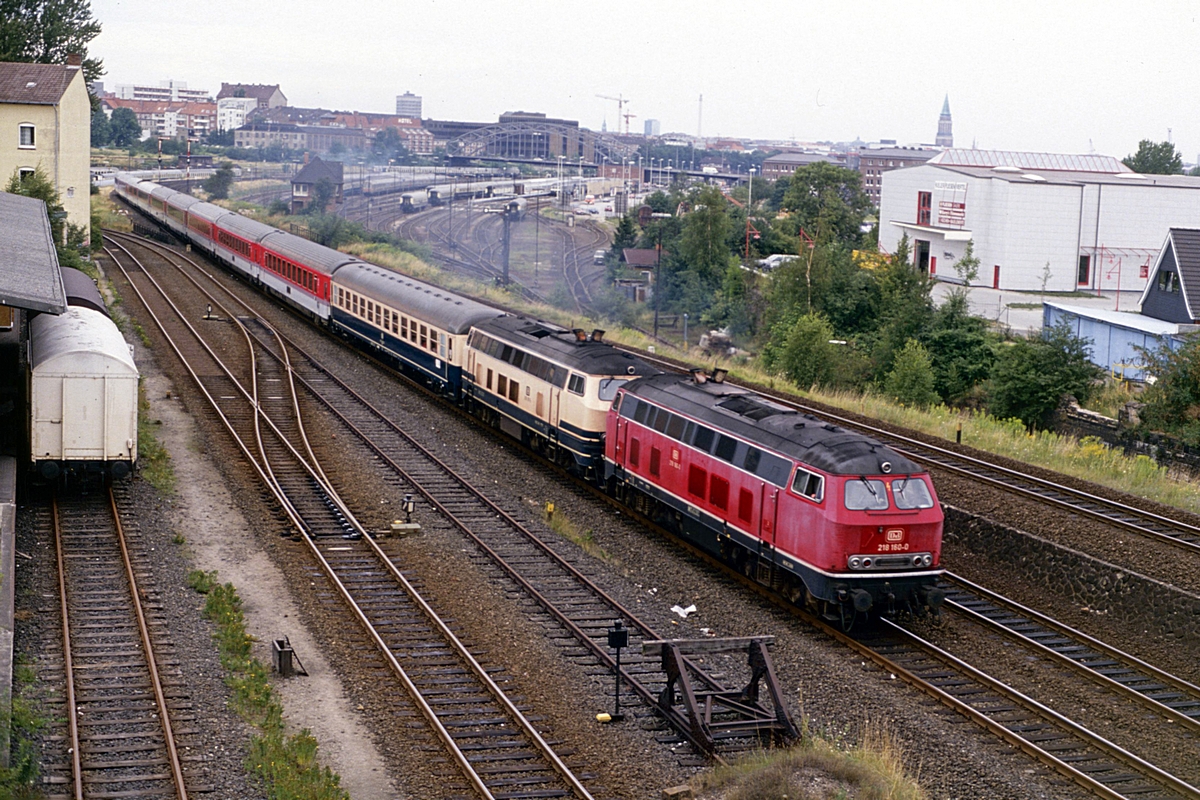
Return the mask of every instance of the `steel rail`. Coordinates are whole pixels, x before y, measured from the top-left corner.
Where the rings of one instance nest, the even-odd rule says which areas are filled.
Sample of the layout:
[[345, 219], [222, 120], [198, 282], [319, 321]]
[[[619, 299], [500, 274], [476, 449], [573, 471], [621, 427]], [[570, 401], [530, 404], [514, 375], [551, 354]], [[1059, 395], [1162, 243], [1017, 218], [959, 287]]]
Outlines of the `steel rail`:
[[73, 680], [74, 672], [66, 583], [66, 570], [57, 497], [52, 500], [52, 520], [56, 551], [60, 604], [62, 611], [62, 631], [63, 639], [67, 710], [74, 794], [76, 800], [84, 800], [82, 780], [82, 767], [78, 727], [78, 713]]
[[[1186, 681], [1067, 625], [959, 576], [947, 572], [942, 575], [943, 580], [1010, 612], [1018, 614], [1044, 628], [1086, 645], [1098, 654], [1119, 660], [1178, 691], [1190, 695], [1200, 703], [1200, 688]], [[1047, 656], [1059, 663], [1083, 674], [1107, 688], [1139, 703], [1149, 709], [1183, 725], [1194, 732], [1200, 732], [1200, 717], [1190, 716], [1152, 697], [1108, 676], [1038, 640], [1025, 635], [975, 610], [962, 605], [952, 597], [947, 597], [944, 605], [975, 621]]]
[[129, 585], [134, 610], [149, 672], [156, 703], [160, 711], [160, 722], [163, 728], [171, 771], [179, 800], [187, 800], [188, 796], [167, 703], [160, 676], [156, 657], [140, 595], [140, 591], [130, 555], [122, 522], [111, 487], [107, 490], [109, 505], [113, 517], [117, 539], [121, 550], [123, 564]]
[[[728, 381], [768, 396], [794, 409], [876, 437], [909, 458], [1009, 492], [1033, 498], [1147, 537], [1194, 552], [1200, 552], [1200, 526], [1168, 517], [1032, 475], [990, 461], [868, 424], [827, 410], [806, 405], [795, 397], [759, 386]], [[681, 372], [686, 368], [676, 361], [635, 348], [614, 345], [658, 366]], [[1113, 517], [1109, 511], [1136, 517], [1197, 537], [1194, 542], [1179, 536], [1155, 530], [1131, 520]], [[1079, 503], [1045, 493], [1054, 492], [1076, 498]], [[1022, 481], [1044, 490], [1013, 485], [1017, 481]], [[1084, 502], [1110, 509], [1106, 511], [1087, 507]], [[1002, 476], [997, 478], [983, 472], [990, 472]], [[896, 447], [891, 442], [899, 442], [902, 446]]]
[[[326, 485], [308, 462], [300, 456], [259, 406], [255, 405], [256, 418], [261, 415], [293, 456], [330, 497], [345, 517], [364, 538], [389, 571], [410, 597], [458, 653], [488, 690], [518, 724], [576, 796], [585, 800], [591, 800], [591, 795], [548, 743], [457, 637], [365, 531], [331, 486]], [[494, 797], [479, 774], [424, 698], [420, 691], [383, 640], [330, 563], [308, 535], [302, 537], [376, 645], [383, 653], [423, 714], [455, 758], [471, 783], [486, 799]], [[298, 530], [306, 532], [307, 526], [278, 484], [256, 465], [257, 470]], [[249, 449], [189, 365], [188, 371], [215, 408], [248, 459], [254, 461]], [[136, 286], [130, 283], [180, 359], [187, 365], [187, 360], [173, 341]], [[173, 309], [178, 311], [154, 278], [146, 273]], [[222, 367], [243, 393], [248, 394], [222, 363]], [[184, 320], [188, 328], [199, 338], [199, 334]], [[248, 340], [250, 335], [239, 322]]]

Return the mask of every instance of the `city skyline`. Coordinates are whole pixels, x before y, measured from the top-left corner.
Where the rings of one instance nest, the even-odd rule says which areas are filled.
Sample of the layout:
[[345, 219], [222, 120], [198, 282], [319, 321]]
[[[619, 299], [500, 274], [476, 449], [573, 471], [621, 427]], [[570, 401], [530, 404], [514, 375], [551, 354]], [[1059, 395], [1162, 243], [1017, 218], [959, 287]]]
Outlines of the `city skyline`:
[[[596, 94], [628, 97], [632, 132], [648, 118], [661, 120], [661, 131], [770, 140], [837, 141], [893, 139], [902, 144], [933, 142], [944, 96], [950, 96], [956, 146], [1126, 156], [1144, 139], [1173, 141], [1189, 163], [1200, 153], [1200, 111], [1186, 102], [1188, 68], [1199, 58], [1189, 46], [1197, 31], [1196, 14], [1182, 2], [1092, 3], [1084, 12], [1023, 2], [968, 12], [947, 2], [862, 5], [851, 14], [812, 4], [757, 3], [747, 7], [733, 27], [725, 16], [691, 6], [609, 3], [602, 16], [590, 8], [561, 8], [536, 0], [517, 14], [502, 6], [424, 0], [399, 6], [364, 0], [330, 13], [328, 3], [300, 0], [281, 14], [277, 5], [210, 0], [205, 14], [183, 24], [143, 0], [95, 0], [92, 11], [105, 28], [89, 51], [105, 61], [107, 84], [177, 80], [216, 92], [221, 82], [279, 83], [292, 104], [385, 113], [405, 90], [423, 97], [425, 117], [488, 121], [507, 111], [541, 111], [598, 130], [624, 128], [615, 103]], [[702, 132], [698, 97], [704, 94]]]

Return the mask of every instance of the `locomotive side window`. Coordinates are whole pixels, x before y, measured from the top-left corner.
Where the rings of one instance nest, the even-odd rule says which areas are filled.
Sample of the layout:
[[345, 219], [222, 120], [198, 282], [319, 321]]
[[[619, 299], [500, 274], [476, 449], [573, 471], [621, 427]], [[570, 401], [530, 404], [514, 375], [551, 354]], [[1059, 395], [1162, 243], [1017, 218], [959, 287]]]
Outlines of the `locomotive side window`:
[[792, 486], [792, 491], [798, 494], [820, 502], [823, 498], [823, 477], [798, 467]]
[[695, 435], [693, 446], [702, 451], [706, 452], [710, 452], [715, 438], [715, 432], [707, 427], [698, 426]]
[[571, 374], [568, 383], [568, 391], [574, 394], [582, 396], [585, 392], [585, 379], [583, 376], [576, 374]]
[[[754, 471], [757, 476], [776, 486], [786, 487], [791, 467], [791, 462], [777, 456], [767, 453], [761, 453], [759, 461]], [[747, 454], [747, 463], [749, 463], [749, 454]], [[819, 476], [812, 476], [819, 481]]]
[[687, 422], [681, 417], [675, 415], [671, 415], [670, 420], [667, 425], [666, 430], [666, 435], [671, 438], [677, 440], [681, 439]]
[[750, 490], [743, 488], [739, 492], [738, 513], [739, 519], [746, 523], [750, 523], [752, 519], [754, 495]]
[[888, 508], [887, 492], [883, 481], [863, 478], [847, 481], [845, 488], [845, 505], [848, 510], [883, 510]]
[[752, 473], [756, 471], [761, 460], [762, 452], [755, 447], [749, 447], [746, 452], [743, 461], [743, 468]]
[[602, 401], [611, 401], [619, 388], [627, 382], [627, 379], [608, 378], [600, 379], [599, 388], [599, 399]]
[[927, 486], [921, 478], [901, 478], [893, 480], [891, 486], [896, 507], [905, 510], [929, 508], [933, 506], [933, 500]]
[[714, 474], [711, 478], [709, 503], [723, 510], [727, 510], [730, 484], [727, 480]]
[[716, 456], [721, 459], [732, 463], [736, 452], [738, 443], [737, 440], [727, 436], [721, 435], [718, 440], [715, 452]]
[[689, 468], [688, 487], [689, 494], [702, 499], [704, 496], [707, 483], [707, 472], [701, 467], [692, 463]]
[[649, 412], [653, 407], [646, 403], [639, 401], [635, 406], [632, 413], [635, 421], [644, 425]]
[[659, 412], [655, 418], [652, 428], [661, 433], [665, 432], [671, 419], [673, 418], [673, 415], [663, 409], [659, 409]]
[[661, 451], [656, 447], [652, 447], [650, 458], [650, 465], [649, 467], [651, 475], [658, 477], [660, 474]]
[[[660, 411], [656, 406], [648, 406], [646, 417], [643, 423], [648, 427], [654, 427], [654, 424]], [[665, 414], [668, 412], [662, 411], [661, 413]]]

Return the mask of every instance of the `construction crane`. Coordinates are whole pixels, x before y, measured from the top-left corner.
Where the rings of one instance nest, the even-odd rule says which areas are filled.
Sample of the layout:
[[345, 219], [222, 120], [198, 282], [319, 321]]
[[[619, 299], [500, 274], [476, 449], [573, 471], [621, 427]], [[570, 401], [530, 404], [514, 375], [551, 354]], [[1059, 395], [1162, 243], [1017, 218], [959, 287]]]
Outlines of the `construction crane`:
[[[620, 94], [614, 97], [609, 95], [597, 94], [596, 97], [614, 101], [618, 103], [618, 127], [620, 124], [620, 118], [625, 115], [623, 114], [625, 105], [628, 101]], [[626, 117], [626, 128], [625, 133], [628, 134], [628, 117]]]
[[625, 134], [629, 135], [629, 119], [638, 116], [630, 112], [627, 112], [622, 115], [625, 121]]

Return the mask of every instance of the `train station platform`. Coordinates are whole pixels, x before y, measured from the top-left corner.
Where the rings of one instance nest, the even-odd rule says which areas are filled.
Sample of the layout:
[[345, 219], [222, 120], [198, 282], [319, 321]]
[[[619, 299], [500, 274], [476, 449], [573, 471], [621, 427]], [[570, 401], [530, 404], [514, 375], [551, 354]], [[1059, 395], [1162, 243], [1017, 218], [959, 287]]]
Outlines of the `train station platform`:
[[[15, 541], [17, 464], [16, 459], [10, 456], [0, 456], [0, 708], [11, 709], [13, 677], [13, 652], [15, 628]], [[10, 724], [0, 725], [0, 766], [9, 767], [10, 743]]]

